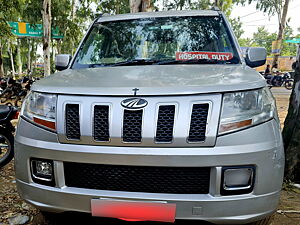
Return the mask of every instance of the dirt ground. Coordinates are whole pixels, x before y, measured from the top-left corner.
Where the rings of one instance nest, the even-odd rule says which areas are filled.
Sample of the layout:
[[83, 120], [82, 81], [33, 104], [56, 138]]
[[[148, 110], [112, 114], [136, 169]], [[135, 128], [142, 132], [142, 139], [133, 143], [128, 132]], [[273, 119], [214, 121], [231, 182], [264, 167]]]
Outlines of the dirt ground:
[[[12, 218], [19, 216], [28, 216], [26, 224], [37, 225], [39, 224], [48, 225], [51, 224], [45, 220], [38, 210], [27, 204], [20, 199], [17, 193], [15, 182], [14, 173], [13, 162], [3, 168], [0, 168], [0, 225], [10, 224], [9, 221], [12, 222]], [[300, 189], [289, 187], [282, 191], [281, 198], [277, 213], [275, 213], [274, 219], [271, 225], [300, 225]], [[124, 222], [113, 220], [99, 220], [95, 218], [92, 218], [88, 215], [76, 215], [71, 217], [62, 217], [54, 224], [64, 224], [62, 225], [77, 224], [87, 225], [96, 224], [128, 224], [132, 225], [145, 224], [162, 224], [160, 223], [152, 223], [130, 222]], [[287, 112], [290, 92], [287, 91], [281, 88], [272, 88], [272, 91], [276, 99], [279, 115], [283, 128], [283, 122]], [[189, 224], [203, 225], [208, 223], [190, 222]], [[185, 222], [176, 222], [176, 224], [187, 224], [186, 220]]]

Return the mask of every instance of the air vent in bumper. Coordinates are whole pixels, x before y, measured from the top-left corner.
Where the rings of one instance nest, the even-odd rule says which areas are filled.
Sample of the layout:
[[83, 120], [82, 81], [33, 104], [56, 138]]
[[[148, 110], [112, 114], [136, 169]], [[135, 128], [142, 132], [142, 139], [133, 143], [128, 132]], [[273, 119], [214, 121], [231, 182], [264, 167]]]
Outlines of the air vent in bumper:
[[210, 172], [210, 167], [157, 167], [135, 166], [111, 165], [88, 164], [82, 163], [64, 162], [64, 169], [66, 186], [71, 187], [115, 191], [136, 192], [159, 193], [186, 194], [209, 194]]

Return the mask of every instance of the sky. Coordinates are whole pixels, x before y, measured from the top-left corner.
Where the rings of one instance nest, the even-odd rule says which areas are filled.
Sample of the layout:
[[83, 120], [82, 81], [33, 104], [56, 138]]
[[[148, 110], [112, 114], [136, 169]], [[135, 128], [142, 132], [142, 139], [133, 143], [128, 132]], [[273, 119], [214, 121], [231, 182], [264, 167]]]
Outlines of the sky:
[[[251, 5], [241, 6], [234, 6], [231, 15], [232, 18], [240, 17], [243, 24], [242, 28], [246, 32], [242, 36], [243, 38], [252, 37], [254, 32], [256, 32], [258, 27], [265, 26], [268, 31], [277, 33], [278, 29], [278, 19], [276, 15], [271, 17], [264, 13], [260, 11], [256, 10], [256, 4], [252, 3]], [[288, 23], [294, 31], [294, 35], [300, 33], [296, 29], [300, 27], [300, 0], [291, 0], [288, 11], [288, 18], [290, 18], [290, 22]]]

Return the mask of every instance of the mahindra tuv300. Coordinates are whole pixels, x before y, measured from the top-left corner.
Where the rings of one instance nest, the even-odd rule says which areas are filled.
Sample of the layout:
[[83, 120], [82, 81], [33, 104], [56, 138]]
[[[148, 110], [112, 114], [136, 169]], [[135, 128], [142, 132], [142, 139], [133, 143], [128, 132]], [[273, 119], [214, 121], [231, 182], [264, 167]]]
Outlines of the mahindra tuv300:
[[279, 123], [274, 99], [262, 76], [252, 68], [265, 64], [266, 52], [264, 48], [248, 48], [244, 56], [225, 16], [218, 10], [202, 11], [172, 11], [102, 16], [93, 22], [73, 58], [68, 55], [57, 55], [56, 68], [61, 71], [37, 82], [23, 104], [15, 141], [16, 155], [15, 165], [18, 191], [23, 199], [43, 211], [56, 213], [68, 211], [87, 212], [94, 216], [119, 218], [127, 220], [143, 220], [173, 222], [178, 219], [207, 221], [218, 224], [268, 224], [278, 204], [283, 177], [284, 155]]

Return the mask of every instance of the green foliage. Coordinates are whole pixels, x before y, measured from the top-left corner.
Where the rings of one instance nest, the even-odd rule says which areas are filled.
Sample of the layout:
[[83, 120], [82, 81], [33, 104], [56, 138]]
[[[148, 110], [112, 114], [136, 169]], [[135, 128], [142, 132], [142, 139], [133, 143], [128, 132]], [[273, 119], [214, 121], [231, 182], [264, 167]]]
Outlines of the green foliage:
[[130, 0], [103, 0], [98, 3], [97, 12], [112, 14], [119, 14], [128, 13], [130, 12], [129, 1]]
[[240, 46], [243, 47], [252, 47], [252, 43], [253, 45], [252, 40], [251, 38], [239, 38], [238, 41]]
[[240, 17], [236, 18], [232, 18], [234, 19], [229, 18], [229, 21], [237, 39], [240, 39], [242, 35], [244, 32], [244, 30], [242, 28], [242, 22], [240, 21]]
[[11, 30], [7, 23], [9, 21], [14, 18], [18, 13], [19, 8], [20, 10], [20, 5], [21, 5], [23, 1], [21, 0], [0, 0], [0, 31], [1, 29], [0, 35], [0, 39], [4, 37], [12, 36], [10, 30]]
[[272, 45], [272, 41], [276, 40], [277, 34], [275, 33], [269, 33], [266, 29], [265, 27], [259, 27], [257, 31], [253, 35], [253, 46], [265, 47], [268, 55], [271, 55]]
[[276, 14], [280, 14], [281, 12], [285, 1], [283, 0], [239, 0], [238, 2], [244, 5], [245, 4], [247, 3], [250, 4], [254, 2], [256, 2], [256, 9], [264, 12], [272, 16]]
[[[266, 29], [265, 27], [259, 27], [257, 31], [253, 34], [253, 38], [240, 38], [238, 39], [240, 46], [247, 47], [262, 47], [266, 48], [267, 52], [268, 55], [271, 56], [272, 45], [272, 41], [276, 40], [278, 34], [274, 33], [269, 33]], [[284, 56], [296, 56], [297, 46], [296, 44], [283, 42], [282, 46], [281, 55]], [[300, 38], [300, 34], [296, 35], [293, 35], [293, 31], [291, 27], [287, 26], [285, 30], [284, 36], [284, 40], [287, 40], [295, 38]]]
[[[177, 9], [175, 10], [194, 9], [208, 9], [215, 5], [214, 1], [206, 0], [164, 0], [162, 1], [163, 5], [163, 9], [166, 10]], [[217, 6], [228, 16], [229, 16], [232, 9], [233, 4], [239, 1], [235, 0], [219, 0]]]
[[[287, 43], [283, 41], [282, 46], [282, 48], [281, 55], [286, 56], [296, 56], [296, 53], [297, 49], [296, 44], [292, 43]], [[291, 27], [289, 26], [288, 25], [285, 29], [284, 34], [284, 38], [285, 40], [289, 40], [297, 37], [293, 35], [293, 31]]]

